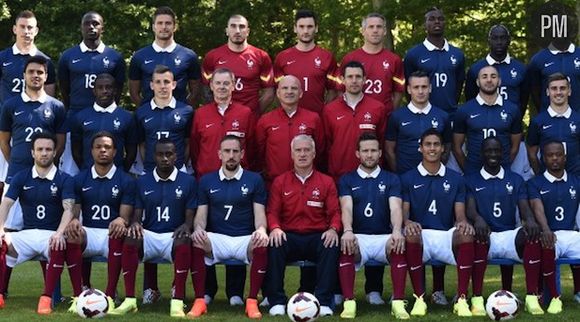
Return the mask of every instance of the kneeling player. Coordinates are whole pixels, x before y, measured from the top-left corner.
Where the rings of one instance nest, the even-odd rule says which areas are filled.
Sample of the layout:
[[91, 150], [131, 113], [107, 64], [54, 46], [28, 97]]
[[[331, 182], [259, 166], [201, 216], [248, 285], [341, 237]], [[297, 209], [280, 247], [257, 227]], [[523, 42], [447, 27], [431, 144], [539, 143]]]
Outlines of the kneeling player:
[[[577, 193], [580, 189], [580, 179], [565, 170], [566, 158], [564, 146], [561, 142], [551, 141], [544, 145], [542, 154], [543, 162], [547, 170], [542, 174], [537, 175], [528, 182], [529, 186], [528, 191], [531, 206], [536, 219], [542, 230], [542, 257], [541, 271], [548, 290], [552, 298], [547, 309], [547, 313], [554, 314], [562, 312], [562, 302], [556, 286], [555, 265], [555, 259], [561, 257], [580, 258], [580, 232], [575, 230], [576, 218], [579, 202]], [[575, 289], [578, 289], [578, 277], [574, 276]]]
[[[123, 241], [133, 209], [135, 197], [135, 182], [130, 176], [114, 165], [114, 159], [117, 151], [113, 135], [108, 132], [99, 132], [92, 138], [91, 147], [91, 154], [94, 161], [94, 166], [82, 171], [74, 178], [75, 188], [75, 198], [74, 217], [69, 224], [66, 231], [67, 238], [81, 244], [84, 258], [99, 256], [108, 257], [108, 279], [106, 291], [109, 302], [109, 310], [114, 309], [114, 297], [121, 269], [121, 260], [123, 245]], [[82, 226], [79, 219], [82, 210]]]
[[411, 315], [421, 316], [426, 314], [427, 307], [423, 299], [424, 292], [424, 268], [423, 263], [432, 260], [443, 262], [457, 267], [458, 282], [457, 289], [458, 299], [454, 306], [454, 313], [460, 316], [472, 316], [466, 297], [473, 264], [473, 242], [474, 228], [466, 221], [465, 210], [465, 186], [464, 179], [456, 172], [445, 167], [441, 162], [441, 158], [444, 148], [441, 134], [434, 129], [429, 129], [422, 134], [420, 144], [420, 150], [423, 156], [422, 162], [416, 168], [405, 173], [401, 178], [403, 197], [404, 230], [406, 237], [406, 257], [410, 275], [416, 299]]
[[199, 188], [199, 206], [196, 214], [193, 234], [192, 277], [194, 284], [196, 299], [187, 317], [196, 318], [207, 312], [206, 305], [204, 300], [205, 288], [205, 265], [211, 265], [230, 259], [240, 260], [246, 263], [251, 263], [250, 274], [250, 290], [246, 305], [246, 313], [249, 318], [258, 319], [262, 317], [258, 307], [257, 296], [262, 284], [266, 272], [268, 236], [266, 230], [265, 204], [267, 199], [264, 182], [258, 174], [242, 169], [240, 163], [244, 153], [240, 140], [237, 136], [227, 135], [221, 141], [219, 155], [222, 164], [220, 170], [207, 174], [201, 178]]
[[126, 299], [121, 305], [109, 314], [120, 315], [137, 311], [137, 305], [135, 295], [135, 282], [140, 253], [144, 262], [160, 258], [174, 262], [174, 281], [175, 291], [171, 303], [170, 316], [175, 317], [186, 317], [183, 308], [183, 301], [187, 276], [189, 270], [191, 242], [189, 237], [192, 227], [194, 214], [196, 206], [196, 183], [194, 178], [180, 171], [175, 167], [176, 153], [175, 144], [168, 139], [163, 138], [156, 143], [154, 149], [154, 155], [156, 166], [152, 171], [139, 178], [137, 182], [135, 208], [133, 222], [128, 230], [128, 236], [124, 242], [122, 254], [122, 266], [125, 285]]
[[[45, 281], [44, 291], [38, 302], [37, 314], [48, 314], [52, 313], [51, 304], [51, 296], [63, 270], [65, 260], [68, 265], [75, 298], [81, 291], [81, 262], [82, 258], [80, 245], [67, 242], [64, 236], [65, 229], [72, 218], [72, 210], [74, 203], [73, 181], [70, 176], [58, 170], [53, 162], [56, 154], [56, 138], [51, 134], [39, 132], [34, 134], [32, 138], [32, 154], [34, 161], [34, 166], [30, 169], [26, 169], [19, 172], [12, 178], [11, 185], [2, 201], [0, 208], [0, 236], [3, 241], [2, 252], [7, 250], [6, 257], [1, 256], [0, 267], [11, 267], [39, 256], [43, 256], [49, 259]], [[24, 225], [21, 231], [9, 233], [4, 233], [4, 224], [10, 209], [18, 198], [21, 205]], [[4, 290], [0, 290], [0, 308], [4, 308]], [[1, 269], [0, 281], [4, 279], [4, 273]]]
[[356, 155], [360, 162], [358, 169], [341, 177], [339, 183], [339, 191], [342, 214], [342, 221], [344, 229], [341, 239], [341, 254], [339, 258], [339, 275], [340, 283], [345, 301], [341, 318], [356, 318], [356, 304], [354, 297], [355, 265], [357, 270], [370, 260], [374, 260], [383, 263], [390, 263], [393, 289], [392, 314], [398, 319], [408, 319], [409, 315], [405, 309], [404, 297], [407, 268], [404, 251], [405, 239], [402, 233], [402, 206], [400, 181], [397, 176], [380, 168], [378, 164], [381, 157], [380, 143], [376, 135], [369, 133], [363, 133], [359, 139]]
[[[488, 137], [482, 143], [483, 168], [479, 171], [466, 177], [468, 187], [467, 208], [467, 215], [474, 224], [476, 233], [474, 247], [475, 253], [472, 279], [473, 287], [473, 296], [471, 300], [471, 311], [474, 316], [485, 316], [486, 312], [482, 295], [483, 282], [488, 258], [505, 258], [521, 262], [523, 258], [523, 265], [526, 272], [526, 282], [527, 294], [525, 302], [526, 310], [535, 315], [544, 313], [538, 302], [538, 275], [540, 271], [541, 247], [539, 243], [539, 228], [530, 210], [525, 182], [519, 175], [501, 166], [503, 148], [501, 142], [495, 137]], [[516, 209], [518, 209], [522, 219], [523, 229], [516, 227]]]

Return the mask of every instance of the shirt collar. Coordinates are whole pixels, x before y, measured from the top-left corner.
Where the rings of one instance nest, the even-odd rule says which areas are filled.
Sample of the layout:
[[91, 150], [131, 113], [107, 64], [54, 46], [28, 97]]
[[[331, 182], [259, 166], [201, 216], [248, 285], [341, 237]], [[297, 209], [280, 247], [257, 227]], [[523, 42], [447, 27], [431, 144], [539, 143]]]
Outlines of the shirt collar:
[[361, 169], [360, 165], [357, 169], [357, 173], [360, 177], [364, 179], [367, 178], [372, 178], [376, 179], [379, 176], [381, 169], [378, 165], [370, 174]]
[[554, 55], [561, 53], [565, 53], [567, 52], [573, 54], [575, 50], [575, 46], [572, 42], [567, 49], [563, 51], [560, 50], [555, 47], [551, 44], [548, 46], [548, 50]]
[[96, 112], [107, 113], [113, 113], [117, 107], [116, 101], [115, 103], [114, 100], [108, 107], [104, 108], [99, 105], [95, 102], [93, 105], [93, 107]]
[[295, 172], [294, 173], [297, 178], [302, 182], [303, 185], [309, 177], [310, 178], [313, 174], [314, 170], [310, 170], [312, 171], [305, 177], [304, 178], [299, 175]]
[[293, 111], [290, 113], [289, 113], [285, 110], [283, 109], [285, 108], [282, 108], [283, 112], [289, 117], [287, 118], [291, 118], [297, 113], [298, 109], [297, 108]]
[[503, 179], [505, 174], [504, 168], [500, 166], [500, 170], [497, 175], [493, 175], [487, 172], [484, 167], [481, 168], [480, 173], [484, 180], [495, 179], [493, 178]]
[[567, 109], [564, 113], [560, 114], [555, 111], [550, 105], [547, 110], [548, 113], [550, 117], [563, 117], [567, 119], [570, 118], [572, 110], [571, 109], [569, 105]]
[[556, 181], [562, 181], [567, 182], [567, 173], [564, 169], [564, 173], [562, 177], [563, 178], [557, 178], [552, 175], [546, 170], [544, 173], [544, 177], [551, 183], [553, 183]]
[[243, 172], [243, 168], [240, 166], [238, 170], [234, 176], [230, 178], [226, 177], [226, 176], [223, 170], [223, 166], [222, 168], [221, 166], [218, 172], [220, 181], [229, 180], [234, 180], [234, 179], [239, 181], [241, 179]]
[[360, 96], [360, 98], [352, 103], [354, 104], [352, 105], [350, 105], [348, 100], [347, 99], [346, 93], [344, 94], [343, 95], [343, 99], [345, 104], [353, 110], [355, 110], [356, 106], [364, 99], [364, 94]]
[[[150, 103], [152, 111], [153, 110], [158, 109], [162, 109], [166, 107], [164, 106], [160, 106], [155, 103], [154, 99], [151, 99]], [[173, 110], [176, 106], [176, 100], [173, 96], [170, 102], [169, 101], [168, 107], [172, 108]]]
[[178, 170], [175, 166], [172, 172], [167, 179], [164, 179], [160, 177], [157, 173], [157, 167], [155, 167], [153, 171], [153, 176], [156, 182], [163, 181], [175, 181], [177, 177], [178, 173]]
[[[423, 165], [421, 161], [417, 167], [417, 168], [419, 172], [422, 176], [433, 176]], [[445, 166], [441, 163], [439, 169], [435, 175], [436, 176], [441, 176], [441, 177], [445, 176], [446, 170]]]
[[447, 40], [445, 38], [444, 44], [442, 48], [437, 47], [427, 40], [427, 38], [423, 41], [423, 45], [427, 48], [428, 51], [440, 50], [449, 51], [449, 44]]
[[[44, 178], [45, 179], [52, 181], [55, 177], [57, 172], [57, 168], [54, 164], [50, 166], [52, 167]], [[40, 176], [36, 168], [36, 166], [33, 166], [32, 171], [32, 179], [39, 178]]]
[[85, 53], [86, 52], [95, 52], [95, 51], [101, 54], [104, 52], [106, 46], [105, 45], [103, 42], [100, 42], [96, 49], [92, 49], [86, 46], [87, 45], [83, 42], [81, 42], [79, 46], [80, 46], [80, 48], [81, 52]]
[[[14, 55], [28, 55], [26, 54], [20, 51], [16, 45], [15, 43], [12, 47], [13, 56]], [[38, 52], [37, 48], [33, 45], [28, 53], [29, 56], [36, 56]]]
[[177, 45], [177, 44], [178, 43], [174, 42], [170, 45], [167, 47], [163, 48], [156, 44], [158, 43], [154, 42], [153, 41], [152, 46], [155, 52], [159, 53], [160, 52], [165, 52], [172, 53], [175, 49]]
[[104, 179], [102, 178], [112, 179], [117, 169], [115, 165], [113, 164], [110, 170], [103, 176], [101, 176], [97, 173], [94, 164], [91, 168], [91, 170], [92, 178], [95, 179], [99, 178]]
[[24, 91], [21, 93], [21, 97], [24, 102], [26, 102], [37, 101], [41, 103], [45, 103], [47, 99], [47, 95], [44, 91], [42, 94], [37, 100], [32, 100]]
[[417, 108], [412, 102], [409, 102], [408, 107], [410, 111], [414, 114], [423, 114], [427, 115], [430, 111], [432, 107], [432, 106], [429, 102], [426, 107], [422, 109]]
[[487, 55], [485, 59], [489, 65], [499, 64], [503, 63], [510, 64], [511, 60], [509, 53], [507, 53], [505, 58], [501, 61], [498, 61], [493, 58], [490, 54]]
[[497, 95], [496, 101], [492, 104], [490, 105], [485, 102], [482, 97], [478, 94], [476, 98], [476, 99], [480, 106], [481, 105], [494, 106], [496, 105], [503, 106], [503, 99], [501, 95]]

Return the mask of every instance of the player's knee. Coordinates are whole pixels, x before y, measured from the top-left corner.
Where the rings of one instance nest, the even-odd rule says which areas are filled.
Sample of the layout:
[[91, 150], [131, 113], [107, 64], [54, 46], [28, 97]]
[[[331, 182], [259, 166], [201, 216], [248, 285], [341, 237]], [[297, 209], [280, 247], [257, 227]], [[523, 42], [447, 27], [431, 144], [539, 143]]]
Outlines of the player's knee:
[[174, 244], [175, 246], [186, 245], [190, 243], [191, 243], [191, 239], [190, 239], [186, 237], [181, 237], [183, 238], [175, 238], [174, 240]]
[[456, 240], [457, 244], [468, 243], [474, 242], [474, 239], [472, 235], [468, 235], [462, 234], [457, 231], [455, 231], [454, 234], [454, 240]]
[[405, 239], [406, 243], [413, 243], [418, 244], [422, 243], [421, 235], [406, 235]]
[[133, 246], [138, 246], [139, 244], [139, 240], [136, 238], [130, 236], [126, 236], [124, 240], [124, 244], [130, 245]]

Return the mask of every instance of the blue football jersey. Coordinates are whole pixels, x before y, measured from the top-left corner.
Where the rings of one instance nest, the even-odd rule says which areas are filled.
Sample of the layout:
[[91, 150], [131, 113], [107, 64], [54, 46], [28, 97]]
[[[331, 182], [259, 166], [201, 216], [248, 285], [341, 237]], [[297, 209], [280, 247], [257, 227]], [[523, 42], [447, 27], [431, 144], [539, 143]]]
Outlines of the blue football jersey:
[[554, 231], [559, 230], [574, 230], [576, 223], [576, 215], [579, 206], [577, 192], [580, 186], [580, 180], [575, 175], [568, 173], [565, 174], [566, 180], [555, 180], [549, 173], [545, 172], [543, 174], [537, 175], [528, 181], [528, 192], [530, 200], [539, 199], [543, 202], [544, 212], [549, 228]]
[[[5, 196], [13, 200], [18, 200], [22, 209], [23, 221], [23, 229], [40, 229], [56, 231], [60, 223], [64, 211], [62, 201], [68, 199], [75, 200], [73, 179], [67, 174], [58, 170], [55, 165], [45, 179], [37, 176], [32, 168], [19, 171], [13, 178]], [[50, 178], [52, 172], [54, 177]]]
[[192, 50], [177, 44], [172, 51], [157, 51], [152, 44], [142, 48], [135, 53], [131, 60], [129, 68], [129, 80], [136, 80], [141, 82], [141, 94], [143, 98], [143, 102], [147, 102], [153, 98], [153, 93], [150, 87], [153, 71], [157, 65], [164, 65], [170, 68], [173, 73], [177, 86], [173, 92], [174, 97], [180, 101], [186, 101], [187, 97], [187, 85], [189, 80], [199, 80], [202, 76], [197, 54]]
[[[367, 177], [368, 175], [360, 170], [356, 170], [348, 173], [342, 176], [339, 181], [339, 197], [351, 196], [353, 204], [353, 220], [352, 225], [354, 233], [365, 234], [389, 234], [392, 232], [389, 202], [390, 197], [402, 198], [401, 191], [401, 185], [399, 179], [395, 174], [379, 169], [371, 176]], [[364, 174], [365, 178], [360, 176]]]
[[467, 190], [467, 196], [474, 198], [478, 214], [483, 218], [493, 232], [498, 232], [515, 229], [517, 224], [516, 213], [519, 200], [528, 200], [526, 184], [522, 177], [515, 173], [507, 169], [502, 169], [498, 175], [494, 177], [483, 170], [479, 172], [466, 176]]
[[165, 233], [172, 232], [185, 222], [185, 214], [187, 209], [195, 210], [197, 207], [197, 184], [194, 177], [175, 169], [168, 180], [157, 180], [154, 170], [140, 177], [137, 181], [137, 187], [135, 209], [143, 209], [142, 222], [143, 228], [158, 233]]
[[449, 230], [454, 226], [455, 218], [455, 203], [465, 203], [466, 193], [466, 189], [464, 179], [460, 174], [441, 165], [438, 175], [429, 175], [420, 163], [419, 166], [403, 174], [401, 178], [403, 201], [410, 203], [410, 208], [409, 219], [419, 223], [423, 229]]
[[208, 205], [208, 210], [207, 231], [218, 233], [230, 236], [242, 236], [252, 234], [255, 230], [253, 204], [256, 203], [266, 205], [267, 197], [264, 183], [261, 177], [256, 173], [242, 169], [242, 174], [237, 178], [228, 179], [220, 177], [220, 171], [216, 171], [205, 175], [200, 179], [199, 190], [199, 205]]
[[125, 172], [118, 168], [110, 170], [110, 179], [108, 174], [104, 177], [100, 177], [90, 168], [82, 171], [74, 177], [74, 181], [75, 203], [81, 205], [83, 226], [94, 228], [108, 228], [109, 224], [120, 215], [120, 205], [124, 205], [135, 206], [135, 180]]

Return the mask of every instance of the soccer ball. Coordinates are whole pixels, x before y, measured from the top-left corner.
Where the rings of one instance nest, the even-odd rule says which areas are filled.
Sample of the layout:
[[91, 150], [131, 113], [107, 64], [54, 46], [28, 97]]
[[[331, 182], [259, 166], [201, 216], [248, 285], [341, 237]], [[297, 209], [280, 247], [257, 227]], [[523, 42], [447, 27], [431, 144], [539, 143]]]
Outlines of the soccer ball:
[[317, 298], [313, 294], [306, 292], [299, 292], [292, 296], [289, 300], [287, 306], [287, 313], [291, 321], [298, 322], [303, 322], [314, 321], [318, 318], [320, 311], [320, 304]]
[[488, 297], [486, 305], [486, 311], [490, 319], [497, 321], [513, 319], [517, 315], [519, 308], [519, 301], [516, 296], [512, 293], [503, 289], [498, 291], [494, 292]]
[[84, 318], [100, 318], [104, 317], [107, 313], [109, 308], [107, 297], [103, 292], [97, 289], [90, 288], [84, 291], [80, 294], [78, 298], [76, 307], [78, 315]]

